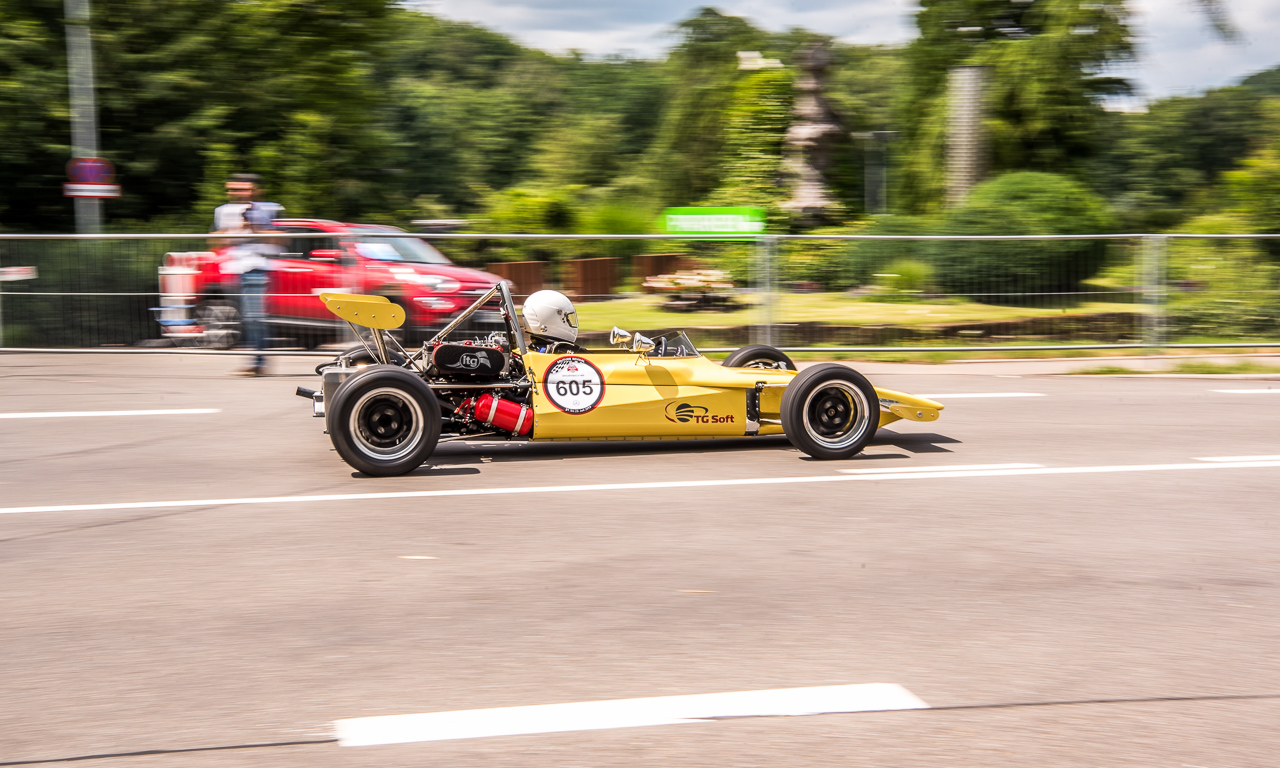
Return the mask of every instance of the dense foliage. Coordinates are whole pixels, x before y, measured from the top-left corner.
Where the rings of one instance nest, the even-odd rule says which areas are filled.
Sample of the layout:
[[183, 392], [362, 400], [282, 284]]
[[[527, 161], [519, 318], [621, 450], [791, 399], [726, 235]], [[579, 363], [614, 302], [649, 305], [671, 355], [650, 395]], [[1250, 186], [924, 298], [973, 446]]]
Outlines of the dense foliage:
[[[1014, 172], [976, 186], [961, 206], [948, 212], [941, 227], [948, 234], [965, 235], [1097, 234], [1109, 232], [1113, 227], [1104, 200], [1078, 182], [1064, 176], [1034, 172]], [[1103, 263], [1106, 252], [1104, 241], [1074, 240], [1041, 241], [948, 241], [932, 243], [933, 263], [938, 267], [940, 285], [948, 292], [970, 294], [993, 293], [1030, 293], [1074, 290], [1078, 282], [1095, 274]]]
[[[869, 141], [841, 146], [831, 179], [844, 221], [831, 231], [914, 232], [1015, 223], [983, 218], [980, 195], [954, 214], [942, 210], [948, 70], [965, 64], [989, 67], [990, 178], [1021, 170], [1060, 175], [1107, 200], [1120, 227], [1132, 230], [1172, 229], [1192, 217], [1229, 209], [1256, 232], [1280, 232], [1280, 143], [1268, 99], [1280, 95], [1280, 69], [1254, 75], [1236, 87], [1154, 101], [1141, 113], [1106, 112], [1105, 99], [1128, 88], [1111, 66], [1135, 55], [1125, 2], [1118, 0], [924, 0], [916, 19], [921, 35], [905, 48], [845, 45], [801, 29], [774, 34], [707, 7], [673, 26], [673, 46], [664, 60], [546, 54], [479, 26], [442, 19], [387, 0], [93, 0], [101, 153], [116, 163], [126, 196], [106, 204], [109, 227], [202, 230], [222, 196], [221, 182], [229, 172], [251, 170], [267, 176], [270, 195], [294, 214], [406, 224], [414, 218], [469, 217], [481, 228], [574, 233], [648, 231], [663, 206], [759, 204], [769, 209], [771, 232], [797, 231], [781, 209], [783, 137], [791, 120], [793, 68], [739, 71], [737, 52], [751, 49], [790, 66], [799, 47], [824, 39], [832, 46], [827, 95], [846, 132], [896, 131], [888, 156], [894, 218], [867, 220], [862, 197]], [[62, 0], [0, 0], [0, 228], [12, 231], [69, 231], [71, 205], [59, 194], [70, 142]], [[839, 247], [839, 269], [824, 267], [830, 248], [794, 246], [789, 275], [836, 284], [858, 284], [893, 259], [928, 260], [922, 246], [866, 243]], [[483, 258], [537, 258], [581, 252], [581, 247], [489, 245]], [[608, 252], [625, 255], [641, 245], [606, 245]]]

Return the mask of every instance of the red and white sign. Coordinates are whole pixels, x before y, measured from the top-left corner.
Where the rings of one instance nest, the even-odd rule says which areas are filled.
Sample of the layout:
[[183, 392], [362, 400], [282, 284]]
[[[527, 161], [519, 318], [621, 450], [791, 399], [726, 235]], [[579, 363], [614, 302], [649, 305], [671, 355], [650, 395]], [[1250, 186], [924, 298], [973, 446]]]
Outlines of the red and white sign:
[[108, 184], [82, 184], [64, 183], [64, 196], [69, 197], [114, 198], [120, 196], [121, 190], [120, 185]]
[[64, 184], [64, 197], [114, 198], [120, 196], [120, 187], [114, 183], [114, 166], [105, 158], [77, 157], [68, 162], [67, 171], [69, 182]]
[[38, 269], [34, 266], [14, 266], [10, 267], [0, 267], [0, 281], [13, 281], [34, 279], [38, 278]]

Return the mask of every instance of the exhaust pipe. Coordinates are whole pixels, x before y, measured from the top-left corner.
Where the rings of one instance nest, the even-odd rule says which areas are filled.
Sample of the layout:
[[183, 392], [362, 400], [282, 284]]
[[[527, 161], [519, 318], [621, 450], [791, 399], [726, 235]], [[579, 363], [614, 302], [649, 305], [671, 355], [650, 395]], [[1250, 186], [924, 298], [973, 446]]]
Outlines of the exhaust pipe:
[[325, 417], [324, 406], [323, 392], [299, 386], [296, 390], [295, 394], [300, 397], [304, 398], [311, 399], [313, 403], [313, 416], [318, 417]]

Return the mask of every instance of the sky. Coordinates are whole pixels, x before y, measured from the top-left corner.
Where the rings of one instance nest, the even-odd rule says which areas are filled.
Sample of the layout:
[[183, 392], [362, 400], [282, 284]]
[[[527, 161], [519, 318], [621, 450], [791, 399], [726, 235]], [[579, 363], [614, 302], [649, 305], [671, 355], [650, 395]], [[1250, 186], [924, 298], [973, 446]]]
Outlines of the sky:
[[[913, 14], [917, 8], [916, 0], [731, 0], [692, 2], [685, 0], [650, 0], [646, 2], [611, 0], [412, 0], [408, 3], [446, 18], [473, 22], [509, 35], [528, 46], [560, 54], [573, 48], [594, 55], [622, 53], [655, 58], [674, 42], [668, 32], [674, 23], [691, 15], [698, 6], [711, 5], [722, 12], [747, 18], [757, 26], [776, 32], [798, 26], [856, 44], [894, 44], [909, 41], [915, 34]], [[1231, 18], [1242, 34], [1237, 44], [1217, 39], [1193, 0], [1131, 0], [1132, 24], [1139, 38], [1140, 60], [1119, 73], [1134, 82], [1140, 93], [1134, 105], [1147, 99], [1192, 94], [1237, 82], [1247, 75], [1280, 64], [1280, 50], [1266, 44], [1280, 37], [1280, 3], [1273, 0], [1224, 0]]]

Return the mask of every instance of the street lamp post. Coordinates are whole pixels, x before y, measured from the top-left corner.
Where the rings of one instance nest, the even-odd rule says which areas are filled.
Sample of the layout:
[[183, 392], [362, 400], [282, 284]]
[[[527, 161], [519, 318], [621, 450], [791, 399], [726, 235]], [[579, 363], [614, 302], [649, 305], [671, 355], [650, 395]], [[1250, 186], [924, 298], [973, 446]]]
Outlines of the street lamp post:
[[[74, 158], [97, 158], [98, 152], [93, 56], [90, 35], [90, 15], [89, 0], [65, 0], [67, 53], [72, 132], [72, 154]], [[101, 200], [96, 197], [74, 197], [77, 232], [84, 234], [100, 233], [102, 224]]]
[[868, 141], [864, 174], [864, 206], [867, 213], [879, 214], [888, 213], [888, 143], [897, 139], [898, 131], [877, 131], [857, 132], [850, 134], [852, 138]]

